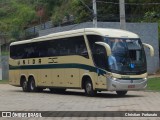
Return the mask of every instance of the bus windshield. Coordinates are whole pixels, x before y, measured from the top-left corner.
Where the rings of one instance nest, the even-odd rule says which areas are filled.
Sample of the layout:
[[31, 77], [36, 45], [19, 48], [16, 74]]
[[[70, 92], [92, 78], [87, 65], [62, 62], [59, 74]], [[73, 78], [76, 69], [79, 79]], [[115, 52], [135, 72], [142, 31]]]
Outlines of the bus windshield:
[[110, 45], [112, 53], [108, 58], [109, 69], [113, 72], [117, 73], [126, 74], [141, 74], [146, 72], [146, 59], [144, 50], [141, 43], [140, 39], [136, 38], [138, 39], [119, 38], [105, 38], [105, 42], [106, 42]]

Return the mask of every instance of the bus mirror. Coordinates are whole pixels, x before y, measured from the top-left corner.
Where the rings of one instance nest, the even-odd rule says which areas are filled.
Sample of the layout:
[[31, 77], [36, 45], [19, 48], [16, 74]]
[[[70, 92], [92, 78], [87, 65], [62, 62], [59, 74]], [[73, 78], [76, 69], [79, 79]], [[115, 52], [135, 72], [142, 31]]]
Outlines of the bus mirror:
[[96, 44], [104, 46], [106, 50], [107, 54], [107, 56], [110, 56], [111, 54], [111, 48], [110, 47], [107, 43], [103, 42], [95, 42]]
[[150, 56], [154, 56], [154, 49], [151, 45], [144, 43], [143, 42], [143, 46], [144, 46], [150, 49]]

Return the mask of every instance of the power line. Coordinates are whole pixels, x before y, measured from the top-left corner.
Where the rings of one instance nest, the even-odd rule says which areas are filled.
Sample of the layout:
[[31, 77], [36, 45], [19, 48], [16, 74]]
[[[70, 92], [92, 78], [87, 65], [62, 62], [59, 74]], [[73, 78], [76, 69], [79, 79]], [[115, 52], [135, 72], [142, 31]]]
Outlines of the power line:
[[92, 8], [91, 10], [88, 5], [85, 4], [83, 0], [80, 0], [81, 3], [91, 12], [93, 19], [93, 25], [96, 29], [97, 25], [97, 7], [96, 2], [97, 4], [96, 0], [92, 0], [92, 5], [93, 3]]
[[[160, 3], [125, 3], [125, 5], [138, 5], [136, 6], [141, 5], [143, 6], [148, 5], [160, 5]], [[115, 2], [109, 2], [101, 1], [97, 1], [97, 3], [103, 3], [112, 4], [119, 5], [119, 3]]]
[[78, 0], [90, 11], [93, 15], [93, 10], [86, 4], [85, 3], [83, 0]]

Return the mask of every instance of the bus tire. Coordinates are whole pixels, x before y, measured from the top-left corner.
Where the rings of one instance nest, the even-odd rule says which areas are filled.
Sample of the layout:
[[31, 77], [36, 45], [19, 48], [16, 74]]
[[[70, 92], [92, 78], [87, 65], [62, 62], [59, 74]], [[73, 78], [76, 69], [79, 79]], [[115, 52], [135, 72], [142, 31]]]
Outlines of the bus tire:
[[84, 90], [85, 88], [85, 95], [91, 97], [95, 96], [96, 93], [97, 92], [93, 90], [93, 85], [91, 81], [92, 80], [87, 80], [85, 83]]
[[120, 96], [125, 96], [126, 95], [128, 91], [116, 91], [117, 95]]
[[28, 84], [26, 80], [23, 80], [22, 83], [22, 89], [24, 92], [28, 92]]
[[36, 89], [35, 81], [33, 77], [31, 77], [30, 79], [29, 77], [28, 88], [29, 92], [37, 92], [37, 87]]

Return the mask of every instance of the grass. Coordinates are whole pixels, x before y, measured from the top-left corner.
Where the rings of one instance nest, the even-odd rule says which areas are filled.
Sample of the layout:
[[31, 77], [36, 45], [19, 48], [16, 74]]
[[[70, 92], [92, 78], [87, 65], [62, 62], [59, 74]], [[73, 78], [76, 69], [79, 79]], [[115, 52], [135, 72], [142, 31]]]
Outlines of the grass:
[[0, 84], [8, 84], [8, 80], [0, 80]]
[[149, 90], [160, 91], [160, 78], [150, 78], [149, 80], [148, 78], [148, 83], [147, 90]]

